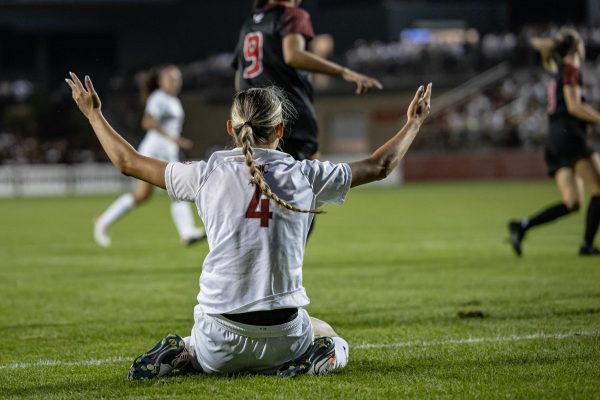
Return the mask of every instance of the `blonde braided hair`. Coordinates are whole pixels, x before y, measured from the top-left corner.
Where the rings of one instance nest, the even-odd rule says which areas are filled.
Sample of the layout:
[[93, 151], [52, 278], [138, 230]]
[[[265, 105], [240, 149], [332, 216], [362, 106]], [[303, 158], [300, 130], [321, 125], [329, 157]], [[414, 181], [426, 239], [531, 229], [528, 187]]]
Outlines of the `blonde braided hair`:
[[254, 149], [257, 144], [268, 144], [272, 139], [276, 127], [286, 122], [288, 118], [295, 115], [295, 110], [281, 90], [275, 87], [253, 88], [237, 93], [234, 98], [231, 113], [234, 137], [237, 146], [241, 147], [251, 176], [250, 184], [255, 186], [268, 198], [283, 208], [296, 212], [321, 214], [322, 210], [306, 210], [296, 207], [284, 200], [274, 193], [257, 166], [253, 156]]

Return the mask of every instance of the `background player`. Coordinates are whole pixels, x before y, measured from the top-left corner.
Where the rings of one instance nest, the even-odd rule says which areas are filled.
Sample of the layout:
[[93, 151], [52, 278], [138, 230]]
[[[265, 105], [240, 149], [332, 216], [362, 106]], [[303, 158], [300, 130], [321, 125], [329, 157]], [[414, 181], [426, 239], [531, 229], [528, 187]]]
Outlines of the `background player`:
[[582, 200], [579, 193], [576, 176], [581, 177], [592, 196], [588, 207], [584, 237], [579, 253], [581, 255], [600, 255], [600, 250], [593, 246], [600, 220], [600, 173], [591, 158], [593, 151], [587, 146], [586, 135], [587, 124], [600, 122], [600, 113], [586, 105], [582, 93], [582, 76], [580, 67], [585, 58], [585, 45], [579, 34], [575, 30], [562, 28], [553, 39], [536, 38], [532, 42], [533, 46], [540, 51], [544, 67], [556, 76], [551, 82], [548, 93], [550, 129], [546, 139], [545, 156], [550, 175], [554, 177], [562, 196], [562, 202], [547, 208], [532, 217], [519, 221], [509, 221], [509, 228], [513, 248], [517, 255], [522, 254], [522, 241], [527, 231], [536, 226], [550, 222], [579, 210]]
[[101, 114], [101, 104], [90, 79], [86, 76], [85, 89], [75, 74], [67, 80], [77, 105], [89, 121], [104, 149], [115, 166], [122, 172], [167, 190], [173, 200], [195, 201], [207, 229], [210, 251], [205, 259], [200, 280], [199, 304], [195, 307], [195, 322], [191, 336], [185, 339], [172, 335], [166, 337], [148, 352], [137, 358], [130, 370], [129, 379], [141, 379], [161, 376], [191, 360], [196, 369], [209, 373], [276, 373], [280, 376], [292, 376], [302, 373], [320, 374], [347, 365], [349, 346], [327, 323], [310, 318], [304, 308], [310, 302], [302, 285], [302, 266], [305, 242], [312, 215], [322, 203], [343, 203], [349, 188], [384, 178], [399, 164], [430, 111], [431, 84], [425, 89], [421, 85], [409, 107], [406, 125], [367, 159], [349, 164], [334, 164], [315, 160], [300, 162], [276, 150], [282, 137], [289, 105], [277, 88], [250, 89], [235, 96], [227, 129], [239, 148], [214, 153], [209, 160], [187, 164], [162, 161], [139, 154], [110, 126]]
[[[171, 65], [150, 72], [144, 81], [142, 91], [146, 105], [141, 127], [147, 132], [139, 147], [139, 152], [144, 155], [166, 161], [179, 161], [179, 149], [188, 150], [194, 145], [190, 140], [181, 136], [184, 119], [184, 110], [178, 97], [182, 82], [181, 71], [175, 66]], [[136, 183], [135, 192], [123, 194], [106, 209], [95, 222], [94, 237], [97, 243], [103, 247], [108, 247], [111, 243], [108, 231], [113, 224], [130, 210], [150, 199], [154, 188], [151, 184], [141, 180]], [[172, 217], [182, 242], [189, 245], [205, 237], [205, 229], [196, 227], [190, 205], [184, 202], [174, 201], [171, 206]]]
[[307, 12], [299, 7], [301, 0], [260, 0], [255, 3], [255, 10], [252, 15], [241, 28], [234, 63], [236, 71], [236, 90], [273, 85], [283, 88], [297, 111], [297, 118], [289, 124], [281, 144], [281, 149], [298, 160], [319, 158], [318, 129], [313, 102], [313, 91], [309, 72], [336, 76], [357, 85], [356, 94], [366, 93], [369, 88], [376, 87], [382, 90], [382, 85], [375, 79], [358, 73], [316, 55], [308, 50], [308, 43], [315, 37], [310, 16]]

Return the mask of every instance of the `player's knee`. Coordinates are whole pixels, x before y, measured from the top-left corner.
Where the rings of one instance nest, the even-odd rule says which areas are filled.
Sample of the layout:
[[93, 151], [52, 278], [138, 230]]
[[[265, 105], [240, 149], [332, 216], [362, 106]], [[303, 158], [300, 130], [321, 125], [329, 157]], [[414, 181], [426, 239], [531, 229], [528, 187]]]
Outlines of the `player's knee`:
[[136, 193], [135, 192], [134, 197], [136, 204], [140, 204], [145, 202], [149, 200], [152, 196], [152, 192], [150, 191], [151, 192]]
[[590, 188], [590, 194], [593, 198], [594, 197], [600, 196], [600, 182], [594, 182], [594, 183]]
[[565, 205], [569, 211], [574, 212], [580, 211], [579, 210], [581, 206], [580, 201], [577, 199], [571, 199], [567, 201], [566, 200]]

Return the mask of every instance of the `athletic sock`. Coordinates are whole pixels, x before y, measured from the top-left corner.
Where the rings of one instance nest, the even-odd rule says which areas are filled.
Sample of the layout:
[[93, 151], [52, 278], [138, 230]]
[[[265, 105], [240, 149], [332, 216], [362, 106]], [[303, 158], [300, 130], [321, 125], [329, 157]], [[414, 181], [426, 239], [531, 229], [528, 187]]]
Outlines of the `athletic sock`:
[[555, 220], [572, 212], [564, 203], [560, 203], [549, 207], [532, 217], [528, 219], [523, 220], [521, 225], [524, 231], [526, 231], [531, 228], [535, 226], [547, 223]]
[[124, 215], [131, 209], [135, 206], [135, 201], [134, 197], [131, 193], [127, 193], [122, 195], [114, 201], [102, 215], [98, 218], [97, 223], [101, 225], [103, 229], [107, 229], [116, 221]]
[[189, 238], [189, 236], [193, 235], [196, 229], [194, 218], [190, 205], [186, 202], [173, 202], [171, 206], [171, 210], [172, 218], [179, 234], [181, 239], [185, 240]]
[[584, 240], [584, 246], [589, 247], [593, 246], [595, 236], [598, 230], [600, 222], [600, 196], [593, 196], [589, 204], [587, 212], [586, 222], [586, 226]]

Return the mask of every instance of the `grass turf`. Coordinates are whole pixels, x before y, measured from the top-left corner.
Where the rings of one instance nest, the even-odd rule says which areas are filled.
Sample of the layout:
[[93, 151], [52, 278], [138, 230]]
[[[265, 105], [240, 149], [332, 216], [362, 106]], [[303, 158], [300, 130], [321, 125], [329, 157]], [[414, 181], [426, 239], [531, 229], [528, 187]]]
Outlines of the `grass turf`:
[[575, 256], [582, 234], [584, 213], [531, 232], [524, 246], [525, 258], [515, 259], [506, 242], [506, 219], [526, 215], [559, 198], [550, 182], [407, 185], [399, 189], [366, 189], [353, 191], [344, 207], [328, 207], [328, 213], [318, 219], [314, 235], [310, 239], [305, 258], [305, 285], [311, 298], [310, 313], [331, 323], [352, 345], [348, 369], [327, 376], [281, 380], [271, 377], [240, 377], [182, 376], [132, 384], [125, 379], [130, 362], [167, 333], [189, 334], [202, 259], [208, 250], [205, 243], [187, 249], [180, 245], [170, 218], [167, 196], [159, 196], [114, 226], [112, 249], [99, 249], [91, 239], [92, 216], [106, 207], [113, 197], [54, 198], [0, 200], [0, 333], [3, 344], [0, 354], [0, 398], [209, 398], [213, 399], [366, 398], [600, 398], [600, 260]]

